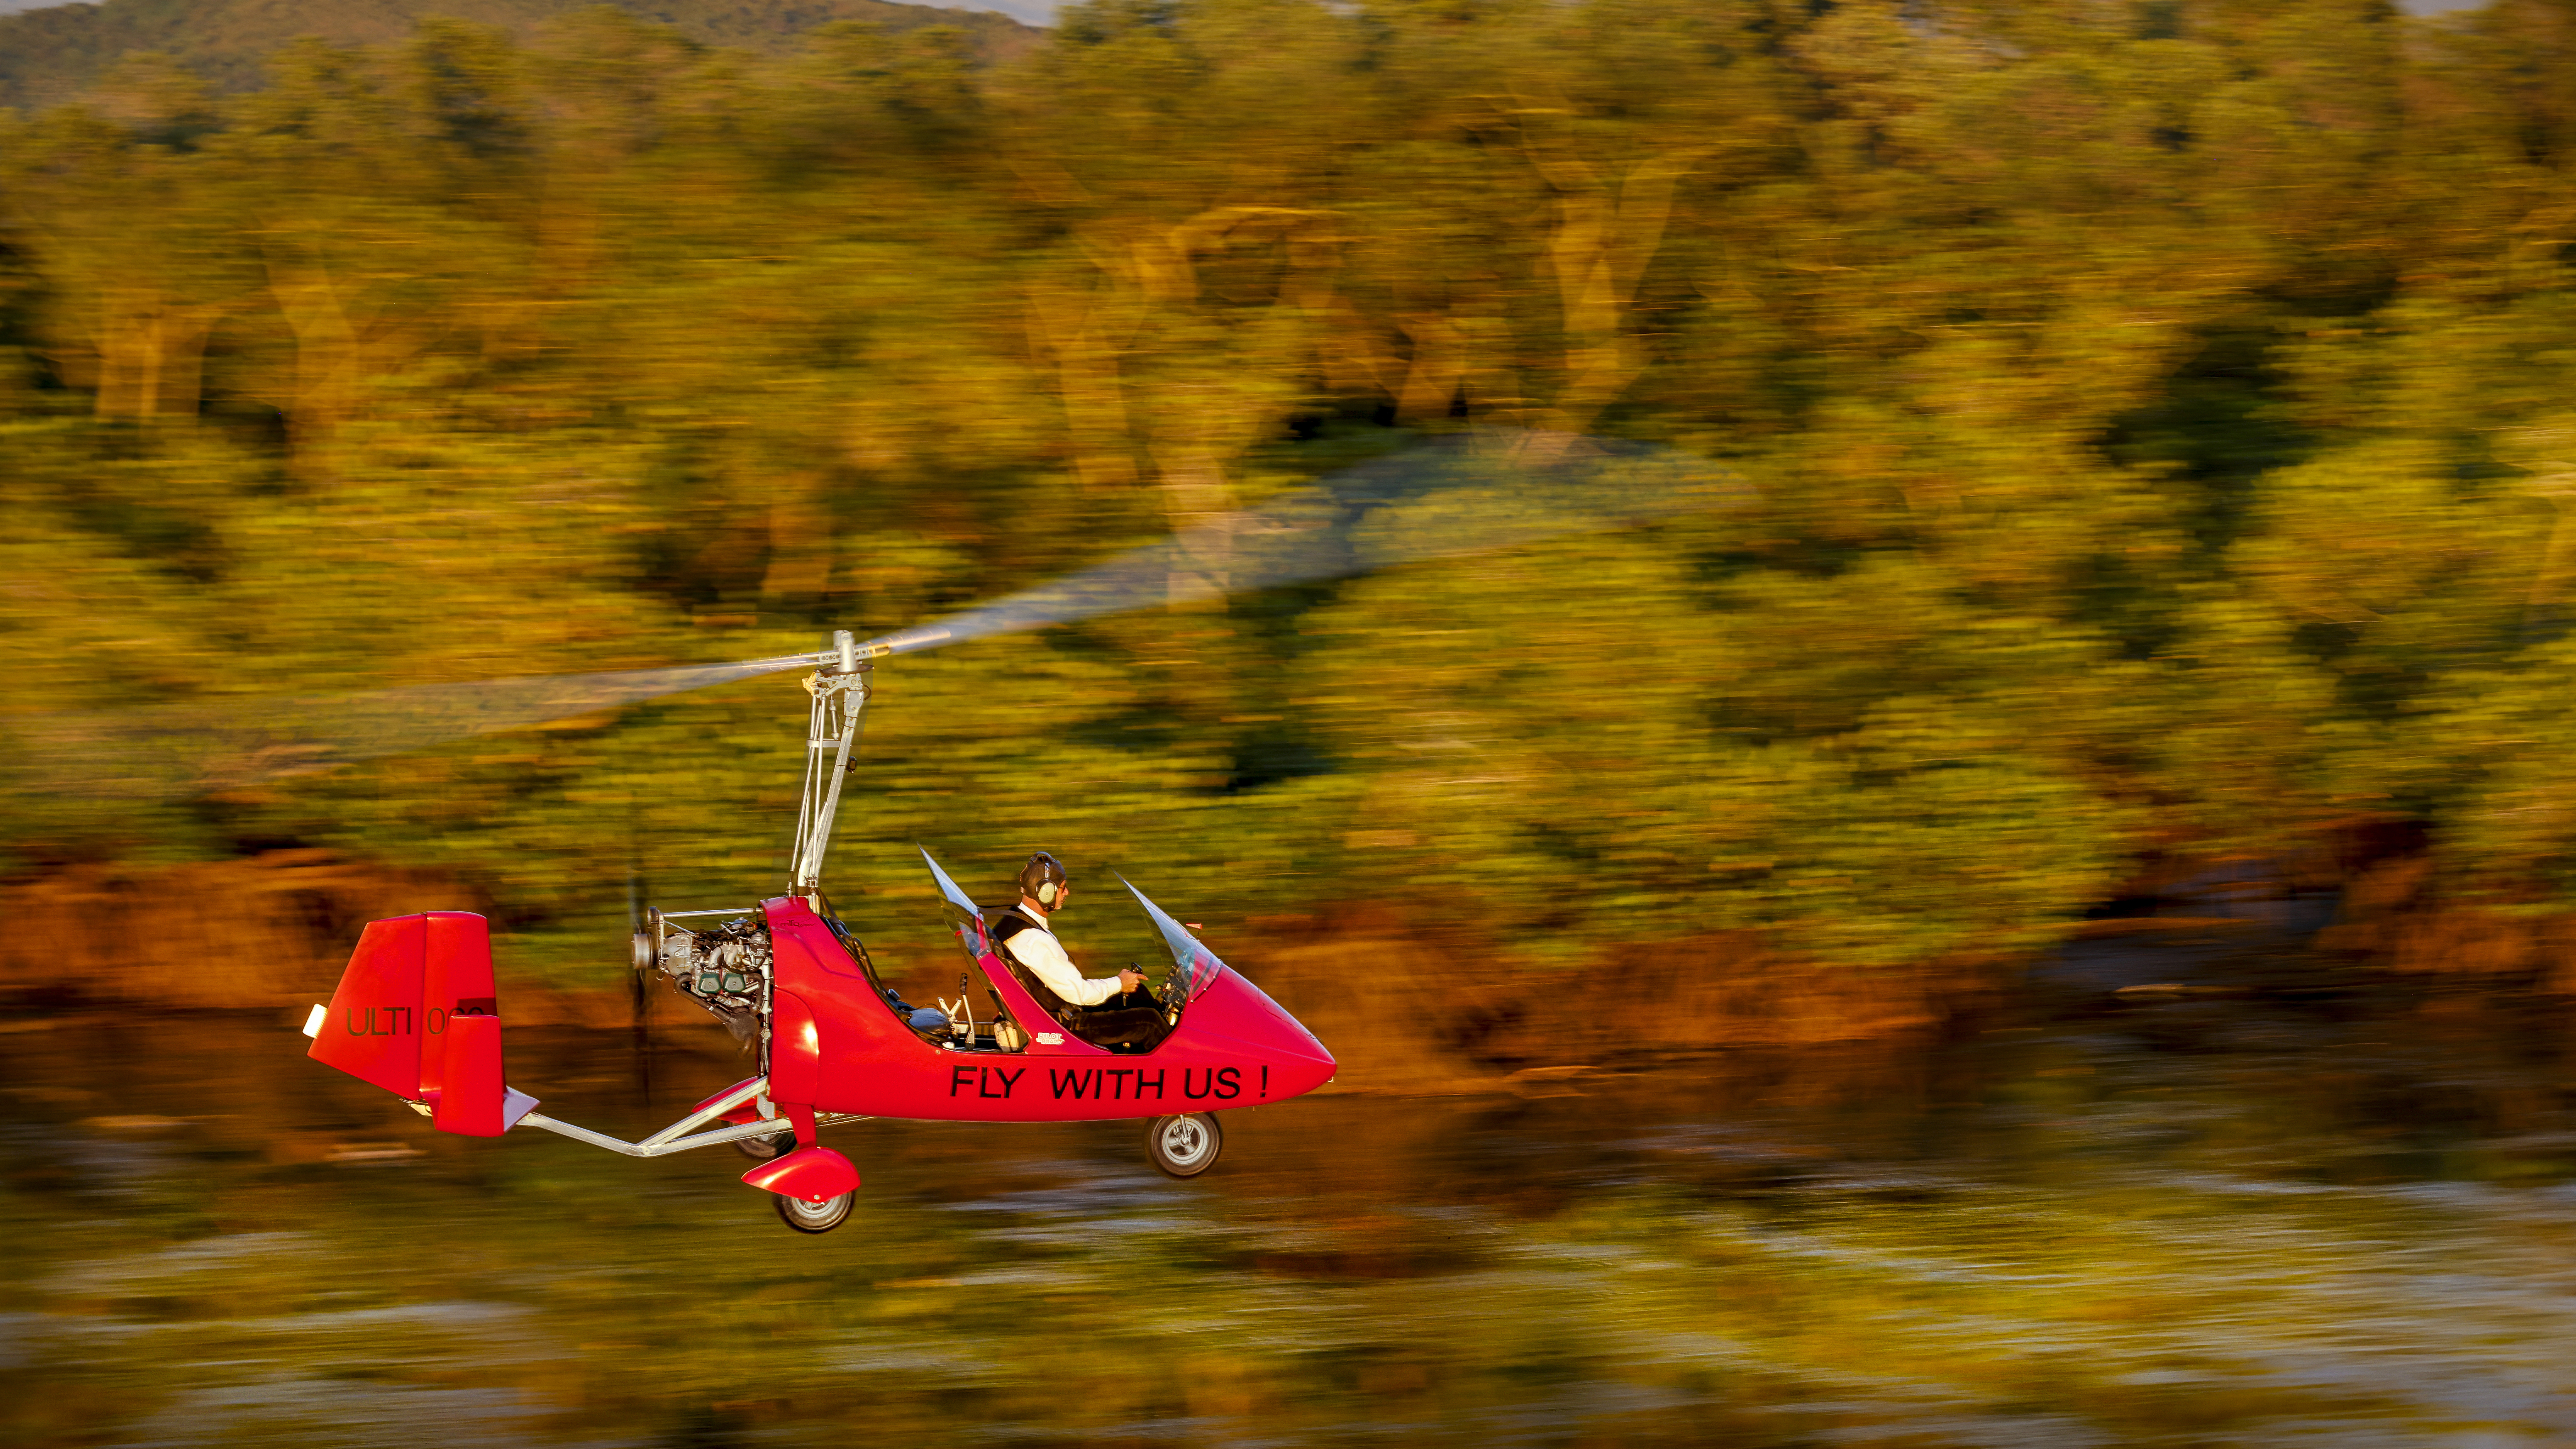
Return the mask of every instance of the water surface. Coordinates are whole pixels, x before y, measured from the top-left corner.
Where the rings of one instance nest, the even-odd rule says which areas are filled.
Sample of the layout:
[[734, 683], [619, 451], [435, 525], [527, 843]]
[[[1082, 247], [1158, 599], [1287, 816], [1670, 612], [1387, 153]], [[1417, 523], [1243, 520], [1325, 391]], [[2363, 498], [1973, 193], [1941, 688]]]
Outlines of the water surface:
[[[2576, 1433], [2576, 1131], [2563, 1016], [2336, 982], [2292, 970], [2226, 996], [2087, 996], [1957, 1040], [1600, 1065], [1492, 1098], [1324, 1097], [1229, 1114], [1223, 1162], [1186, 1185], [1152, 1173], [1136, 1126], [857, 1125], [828, 1133], [867, 1180], [851, 1223], [821, 1238], [782, 1228], [726, 1148], [640, 1163], [525, 1130], [491, 1142], [444, 1138], [382, 1095], [305, 1061], [291, 1027], [263, 1016], [30, 1015], [0, 1036], [9, 1252], [0, 1264], [0, 1436], [19, 1444], [414, 1444], [475, 1438], [562, 1445], [901, 1444], [2540, 1444]], [[625, 1033], [512, 1029], [510, 1072], [561, 1117], [635, 1137], [741, 1073], [714, 1033], [659, 1033], [648, 1056]]]

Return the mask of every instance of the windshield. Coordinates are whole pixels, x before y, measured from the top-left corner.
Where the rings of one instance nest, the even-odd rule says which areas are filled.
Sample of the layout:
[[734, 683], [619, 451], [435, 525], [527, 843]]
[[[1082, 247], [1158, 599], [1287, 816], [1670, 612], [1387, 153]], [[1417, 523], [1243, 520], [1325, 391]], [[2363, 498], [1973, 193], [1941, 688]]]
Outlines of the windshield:
[[969, 959], [979, 959], [991, 951], [989, 931], [980, 907], [975, 904], [923, 848], [921, 853], [941, 892], [943, 913]]
[[1182, 981], [1182, 1001], [1195, 1000], [1225, 968], [1225, 964], [1175, 920], [1164, 912], [1121, 876], [1121, 883], [1128, 888], [1155, 924], [1174, 960], [1176, 976]]

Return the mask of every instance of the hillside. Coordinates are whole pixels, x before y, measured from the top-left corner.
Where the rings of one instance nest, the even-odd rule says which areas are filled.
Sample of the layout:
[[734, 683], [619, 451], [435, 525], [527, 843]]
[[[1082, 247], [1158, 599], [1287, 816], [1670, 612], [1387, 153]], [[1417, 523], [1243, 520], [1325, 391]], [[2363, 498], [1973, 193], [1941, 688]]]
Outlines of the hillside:
[[[336, 0], [325, 6], [290, 0], [109, 0], [102, 5], [71, 4], [0, 17], [0, 107], [34, 109], [68, 100], [130, 51], [158, 51], [172, 56], [224, 91], [260, 85], [262, 58], [297, 36], [315, 35], [340, 45], [378, 45], [401, 41], [420, 18], [435, 15], [495, 26], [525, 38], [550, 18], [601, 3], [597, 0]], [[902, 30], [945, 24], [968, 32], [985, 61], [1008, 58], [1035, 45], [1042, 32], [999, 14], [869, 0], [617, 0], [617, 7], [711, 44], [775, 52], [803, 32], [832, 21], [857, 20]]]
[[[919, 845], [995, 898], [1035, 847], [1081, 863], [1105, 907], [1119, 868], [1233, 943], [1310, 941], [1344, 954], [1333, 978], [1436, 1003], [1386, 1029], [1516, 1059], [1579, 981], [1610, 983], [1629, 1050], [1782, 1022], [1817, 1001], [1848, 1022], [1959, 1018], [2041, 951], [2213, 890], [2286, 919], [2347, 884], [2332, 950], [2511, 993], [2576, 987], [2576, 253], [2576, 36], [2568, 0], [2505, 0], [2463, 21], [2351, 20], [2354, 0], [2194, 0], [2185, 26], [2104, 27], [2102, 0], [1949, 7], [1933, 32], [1895, 6], [1548, 0], [1356, 6], [1334, 0], [1089, 5], [1021, 62], [975, 71], [928, 44], [816, 46], [812, 60], [720, 66], [613, 33], [438, 43], [397, 64], [311, 65], [212, 109], [147, 75], [99, 88], [103, 118], [0, 128], [0, 916], [0, 998], [90, 978], [99, 901], [274, 894], [221, 940], [251, 964], [283, 959], [285, 922], [359, 920], [396, 871], [485, 903], [529, 972], [595, 984], [638, 899], [719, 905], [783, 874], [808, 747], [802, 690], [752, 681], [502, 734], [527, 692], [477, 682], [774, 657], [998, 605], [1055, 580], [1085, 608], [1171, 534], [1155, 604], [892, 663], [832, 855], [851, 921], [904, 973], [944, 950]], [[1595, 457], [1630, 528], [1579, 533], [1553, 482]], [[1265, 539], [1278, 512], [1329, 498], [1352, 532]], [[1271, 588], [1270, 545], [1369, 572]], [[160, 872], [288, 853], [244, 878]]]

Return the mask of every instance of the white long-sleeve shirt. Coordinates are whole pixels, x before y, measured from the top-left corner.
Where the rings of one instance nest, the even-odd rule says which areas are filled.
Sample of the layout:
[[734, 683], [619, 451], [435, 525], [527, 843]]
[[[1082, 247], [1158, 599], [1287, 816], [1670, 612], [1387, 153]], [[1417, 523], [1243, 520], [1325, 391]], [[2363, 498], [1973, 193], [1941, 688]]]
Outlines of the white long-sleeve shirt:
[[1030, 969], [1055, 995], [1070, 1004], [1085, 1006], [1099, 1005], [1124, 990], [1119, 978], [1086, 978], [1080, 973], [1039, 913], [1023, 905], [1020, 912], [1039, 924], [1020, 930], [1003, 944], [1015, 959]]

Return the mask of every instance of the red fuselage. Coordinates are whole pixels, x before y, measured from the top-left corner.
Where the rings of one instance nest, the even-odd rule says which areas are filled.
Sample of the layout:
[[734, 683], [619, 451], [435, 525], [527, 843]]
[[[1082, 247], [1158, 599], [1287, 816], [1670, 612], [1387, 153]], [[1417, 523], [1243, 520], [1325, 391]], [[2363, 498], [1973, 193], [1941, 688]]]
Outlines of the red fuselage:
[[982, 976], [1032, 1042], [1017, 1052], [962, 1050], [932, 1044], [899, 1020], [855, 957], [802, 898], [783, 897], [764, 901], [775, 970], [769, 1095], [781, 1104], [876, 1117], [995, 1121], [1045, 1121], [1119, 1119], [1247, 1107], [1301, 1095], [1333, 1079], [1337, 1063], [1310, 1032], [1239, 973], [1220, 965], [1161, 1043], [1141, 1054], [1112, 1053], [1065, 1030], [1026, 991], [1007, 965], [988, 953], [977, 960]]

